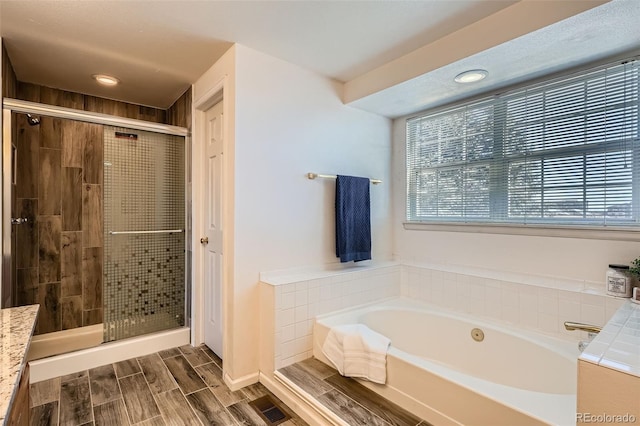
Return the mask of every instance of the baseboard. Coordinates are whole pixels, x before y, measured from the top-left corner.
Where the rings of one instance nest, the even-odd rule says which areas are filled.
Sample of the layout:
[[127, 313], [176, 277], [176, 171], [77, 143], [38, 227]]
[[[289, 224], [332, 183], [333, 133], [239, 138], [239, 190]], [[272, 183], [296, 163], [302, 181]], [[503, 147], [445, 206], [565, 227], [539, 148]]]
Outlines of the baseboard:
[[190, 328], [183, 327], [179, 329], [160, 332], [103, 344], [99, 346], [42, 359], [30, 362], [30, 381], [33, 383], [68, 374], [86, 370], [107, 364], [121, 361], [184, 345], [190, 343]]
[[[302, 389], [278, 371], [274, 371], [274, 382], [277, 382], [291, 394], [298, 398], [302, 403], [302, 407], [308, 407], [308, 410], [313, 410], [319, 419], [319, 423], [316, 424], [323, 426], [329, 424], [335, 426], [351, 426], [330, 410], [308, 394]], [[297, 404], [299, 408], [301, 404]]]
[[224, 373], [224, 381], [231, 391], [236, 391], [244, 387], [259, 382], [259, 374], [257, 371], [256, 373], [252, 373], [241, 377], [237, 379], [232, 379], [228, 374]]

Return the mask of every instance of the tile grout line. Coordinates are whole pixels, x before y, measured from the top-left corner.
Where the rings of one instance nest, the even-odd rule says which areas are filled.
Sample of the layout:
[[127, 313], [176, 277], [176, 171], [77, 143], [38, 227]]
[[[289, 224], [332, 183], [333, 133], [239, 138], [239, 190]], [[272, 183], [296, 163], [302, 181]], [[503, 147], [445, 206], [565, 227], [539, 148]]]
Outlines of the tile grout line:
[[[93, 404], [93, 393], [91, 383], [91, 378], [89, 370], [85, 370], [87, 371], [87, 378], [89, 386], [89, 395], [91, 412], [91, 416], [93, 420], [93, 424], [95, 425], [94, 405]], [[114, 373], [115, 375], [115, 370]]]
[[[122, 401], [125, 411], [129, 425], [133, 425], [132, 419], [126, 404], [124, 400], [124, 395], [121, 388], [120, 382], [120, 378], [117, 377], [117, 373], [115, 371], [115, 364], [112, 364], [114, 369], [114, 373], [116, 376], [116, 380], [120, 394], [120, 398]], [[137, 363], [137, 358], [136, 361]]]
[[[141, 369], [141, 373], [149, 390], [152, 396], [153, 400], [157, 407], [160, 414], [160, 416], [165, 424], [168, 422], [165, 419], [164, 413], [160, 409], [160, 407], [156, 398], [156, 394], [150, 389], [150, 386], [146, 376], [143, 369], [138, 360], [138, 358], [136, 358], [137, 363], [138, 362], [139, 366]], [[144, 419], [141, 423], [150, 419]], [[165, 367], [166, 369], [166, 364]]]

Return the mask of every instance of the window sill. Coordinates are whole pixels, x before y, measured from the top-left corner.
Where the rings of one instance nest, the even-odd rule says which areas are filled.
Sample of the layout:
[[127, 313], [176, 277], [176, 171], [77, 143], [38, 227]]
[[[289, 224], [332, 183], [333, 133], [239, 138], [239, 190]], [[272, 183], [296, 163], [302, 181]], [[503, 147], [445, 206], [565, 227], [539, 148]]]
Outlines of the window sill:
[[498, 224], [490, 223], [467, 223], [445, 222], [438, 223], [422, 222], [404, 222], [402, 227], [406, 230], [450, 232], [483, 233], [494, 234], [516, 235], [550, 237], [573, 238], [605, 240], [620, 241], [640, 241], [640, 229], [623, 227], [613, 227], [597, 228], [582, 226], [540, 225]]

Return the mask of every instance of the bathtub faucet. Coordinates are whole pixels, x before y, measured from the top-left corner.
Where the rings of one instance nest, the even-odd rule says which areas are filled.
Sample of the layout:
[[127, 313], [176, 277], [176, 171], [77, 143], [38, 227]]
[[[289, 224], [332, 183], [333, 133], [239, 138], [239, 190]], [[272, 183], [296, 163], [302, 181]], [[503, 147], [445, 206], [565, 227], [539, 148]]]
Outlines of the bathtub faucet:
[[600, 332], [602, 328], [598, 326], [581, 323], [573, 322], [565, 321], [567, 322], [564, 322], [565, 329], [569, 331], [578, 330], [587, 331], [585, 332], [596, 334]]

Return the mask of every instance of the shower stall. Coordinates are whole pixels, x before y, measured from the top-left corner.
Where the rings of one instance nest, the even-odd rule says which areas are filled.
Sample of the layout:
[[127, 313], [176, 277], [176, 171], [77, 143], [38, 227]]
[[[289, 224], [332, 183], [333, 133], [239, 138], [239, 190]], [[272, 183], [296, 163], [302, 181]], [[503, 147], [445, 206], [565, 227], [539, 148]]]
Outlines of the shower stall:
[[188, 253], [186, 148], [188, 132], [183, 128], [10, 99], [5, 99], [3, 112], [2, 185], [3, 196], [2, 239], [2, 308], [39, 303], [40, 307], [30, 358], [35, 359], [144, 335], [188, 327], [189, 266], [187, 260]]

